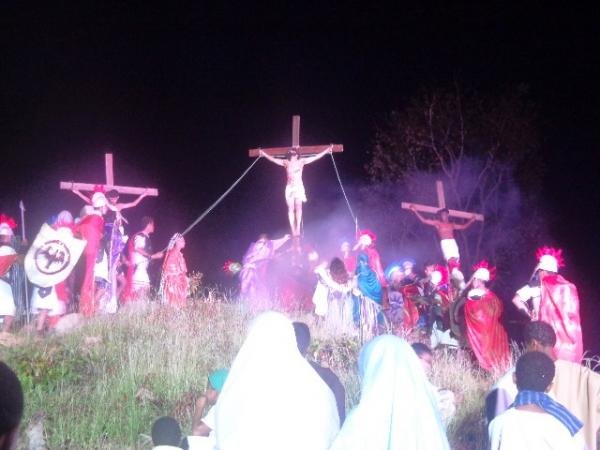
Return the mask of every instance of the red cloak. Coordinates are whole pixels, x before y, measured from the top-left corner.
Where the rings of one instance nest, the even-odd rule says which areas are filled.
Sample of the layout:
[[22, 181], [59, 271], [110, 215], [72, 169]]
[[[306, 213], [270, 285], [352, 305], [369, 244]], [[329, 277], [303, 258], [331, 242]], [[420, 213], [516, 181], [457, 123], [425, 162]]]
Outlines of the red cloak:
[[417, 308], [416, 304], [412, 299], [420, 295], [417, 285], [413, 283], [402, 287], [400, 289], [403, 297], [404, 305], [403, 326], [405, 330], [409, 330], [413, 329], [416, 325], [419, 319], [419, 312]]
[[489, 372], [494, 368], [498, 367], [502, 368], [507, 366], [510, 361], [510, 352], [507, 335], [500, 321], [503, 310], [503, 306], [500, 300], [492, 291], [485, 289], [485, 294], [479, 299], [471, 298], [467, 298], [464, 307], [464, 311], [466, 326], [466, 332], [469, 343], [481, 367]]
[[15, 253], [16, 254], [12, 254], [4, 255], [0, 256], [0, 276], [4, 276], [8, 271], [12, 265], [16, 260], [18, 255]]
[[93, 316], [96, 310], [95, 297], [94, 270], [96, 259], [100, 247], [100, 243], [103, 234], [104, 220], [102, 216], [97, 214], [90, 214], [80, 221], [76, 228], [81, 238], [86, 240], [87, 243], [83, 252], [85, 259], [85, 276], [81, 287], [80, 300], [80, 312], [85, 316]]
[[541, 293], [539, 319], [550, 324], [553, 328], [557, 337], [555, 352], [558, 359], [579, 363], [581, 362], [583, 355], [582, 333], [580, 324], [579, 303], [578, 293], [575, 285], [558, 274], [544, 276], [541, 285]]

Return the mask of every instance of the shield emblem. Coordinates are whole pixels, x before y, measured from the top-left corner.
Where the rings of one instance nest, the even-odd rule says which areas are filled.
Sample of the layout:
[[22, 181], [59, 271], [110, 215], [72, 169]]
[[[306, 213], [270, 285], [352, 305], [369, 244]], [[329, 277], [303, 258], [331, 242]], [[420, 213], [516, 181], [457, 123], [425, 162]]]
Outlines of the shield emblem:
[[44, 224], [26, 255], [24, 263], [26, 273], [30, 282], [41, 287], [48, 287], [53, 286], [65, 280], [71, 272], [79, 259], [86, 245], [86, 241], [74, 238], [70, 230], [63, 228], [56, 230], [46, 224]]

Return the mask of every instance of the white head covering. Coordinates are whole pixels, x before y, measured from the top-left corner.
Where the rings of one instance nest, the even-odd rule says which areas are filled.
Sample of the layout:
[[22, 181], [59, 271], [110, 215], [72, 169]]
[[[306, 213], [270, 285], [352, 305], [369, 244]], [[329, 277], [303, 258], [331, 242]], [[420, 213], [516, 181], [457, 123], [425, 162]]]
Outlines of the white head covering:
[[6, 223], [0, 223], [0, 236], [13, 236], [14, 234], [12, 228]]
[[95, 192], [92, 196], [91, 200], [93, 208], [99, 208], [103, 207], [107, 205], [107, 200], [103, 192]]
[[435, 395], [419, 360], [411, 346], [405, 341], [393, 335], [384, 335], [376, 338], [363, 347], [359, 360], [359, 368], [361, 376], [361, 398], [357, 407], [350, 413], [330, 450], [388, 450], [392, 449], [413, 450], [450, 450], [437, 405]]
[[558, 263], [557, 259], [553, 256], [549, 254], [545, 254], [540, 257], [537, 269], [551, 272], [556, 273], [558, 272]]
[[252, 324], [248, 334], [233, 363], [215, 408], [216, 421], [215, 431], [218, 450], [328, 450], [339, 428], [339, 418], [333, 393], [299, 352], [292, 323], [284, 315], [274, 312], [266, 312], [257, 317]]
[[437, 285], [441, 282], [443, 277], [441, 273], [440, 272], [436, 270], [431, 275], [430, 279], [432, 284]]
[[364, 234], [359, 237], [359, 243], [364, 246], [370, 246], [372, 243], [372, 239], [368, 234]]
[[484, 267], [479, 267], [474, 273], [472, 277], [483, 281], [486, 282], [490, 281], [490, 273], [488, 269]]

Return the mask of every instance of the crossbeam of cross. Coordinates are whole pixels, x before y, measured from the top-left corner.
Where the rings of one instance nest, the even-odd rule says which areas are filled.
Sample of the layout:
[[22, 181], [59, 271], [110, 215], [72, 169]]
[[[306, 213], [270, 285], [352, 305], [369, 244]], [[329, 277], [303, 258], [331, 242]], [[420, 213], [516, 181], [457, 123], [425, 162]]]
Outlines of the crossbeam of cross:
[[[270, 155], [276, 157], [285, 157], [290, 150], [295, 150], [299, 156], [306, 155], [312, 155], [317, 154], [327, 149], [329, 145], [300, 146], [300, 116], [294, 114], [292, 122], [292, 147], [253, 148], [249, 150], [249, 157], [258, 157], [261, 150]], [[343, 152], [343, 145], [339, 144], [332, 144], [332, 151], [336, 153]]]
[[[438, 204], [437, 206], [431, 206], [407, 202], [402, 202], [400, 206], [404, 209], [414, 209], [418, 211], [433, 214], [437, 214], [440, 209], [446, 208], [445, 196], [443, 182], [439, 180], [436, 183], [436, 189]], [[448, 209], [450, 218], [451, 217], [470, 219], [475, 216], [475, 220], [484, 221], [484, 216], [481, 214], [451, 209]]]
[[105, 191], [115, 190], [121, 194], [129, 194], [140, 195], [144, 193], [150, 196], [159, 196], [158, 189], [154, 188], [137, 187], [116, 185], [114, 183], [113, 158], [113, 153], [105, 153], [105, 171], [106, 183], [102, 184], [86, 183], [70, 181], [60, 181], [60, 190], [69, 190], [92, 191], [99, 186], [103, 187]]

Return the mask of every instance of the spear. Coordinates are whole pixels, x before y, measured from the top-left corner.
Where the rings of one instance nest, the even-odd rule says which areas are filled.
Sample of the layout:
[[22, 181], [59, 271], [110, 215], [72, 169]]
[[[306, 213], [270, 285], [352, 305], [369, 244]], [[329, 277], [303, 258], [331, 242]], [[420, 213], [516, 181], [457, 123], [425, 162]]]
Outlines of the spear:
[[[20, 200], [19, 205], [20, 210], [21, 214], [21, 231], [22, 243], [26, 242], [25, 221], [25, 213], [26, 209], [22, 200]], [[27, 277], [24, 272], [24, 277], [25, 297], [26, 319], [26, 323], [29, 324], [30, 320], [30, 312], [29, 303], [28, 288]]]
[[26, 210], [24, 204], [22, 200], [20, 200], [19, 205], [19, 206], [21, 213], [21, 229], [22, 241], [26, 241], [25, 226], [25, 216], [24, 214]]

